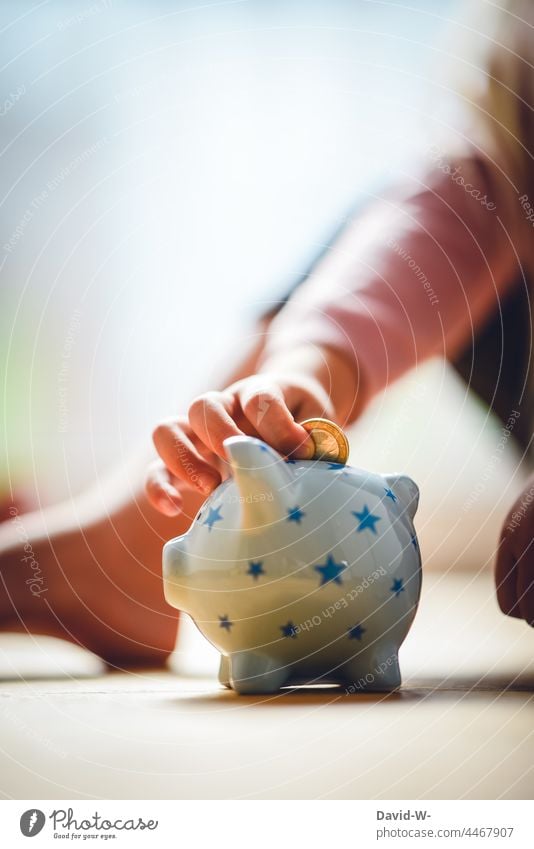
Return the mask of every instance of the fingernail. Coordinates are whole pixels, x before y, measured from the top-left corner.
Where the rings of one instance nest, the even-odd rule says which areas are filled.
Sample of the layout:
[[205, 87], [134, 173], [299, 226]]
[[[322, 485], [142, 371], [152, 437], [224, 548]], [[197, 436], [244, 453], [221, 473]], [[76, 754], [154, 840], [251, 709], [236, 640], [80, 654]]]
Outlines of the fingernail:
[[162, 495], [158, 500], [158, 503], [161, 511], [167, 515], [171, 516], [175, 515], [179, 512], [180, 508], [178, 504], [166, 495]]
[[163, 488], [163, 493], [160, 498], [160, 503], [165, 504], [170, 507], [177, 513], [181, 507], [181, 499], [179, 494], [173, 487], [169, 485], [165, 485]]

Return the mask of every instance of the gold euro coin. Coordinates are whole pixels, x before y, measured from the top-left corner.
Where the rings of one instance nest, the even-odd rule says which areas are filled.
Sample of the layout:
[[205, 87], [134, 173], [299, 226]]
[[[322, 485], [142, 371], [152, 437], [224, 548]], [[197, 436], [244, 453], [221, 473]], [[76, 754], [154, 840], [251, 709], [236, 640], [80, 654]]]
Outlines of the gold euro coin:
[[315, 446], [315, 452], [312, 459], [323, 460], [342, 464], [346, 464], [349, 454], [349, 443], [343, 431], [339, 426], [327, 419], [321, 418], [307, 419], [299, 424], [310, 434]]

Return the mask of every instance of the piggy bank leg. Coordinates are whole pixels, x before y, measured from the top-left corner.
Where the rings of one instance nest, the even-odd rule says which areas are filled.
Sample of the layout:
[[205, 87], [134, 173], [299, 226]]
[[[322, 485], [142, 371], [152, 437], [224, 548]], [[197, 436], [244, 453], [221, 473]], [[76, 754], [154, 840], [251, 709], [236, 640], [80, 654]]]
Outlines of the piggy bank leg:
[[397, 652], [396, 648], [387, 645], [377, 647], [370, 651], [359, 654], [343, 665], [343, 676], [347, 692], [351, 693], [364, 692], [387, 692], [397, 689], [401, 684], [401, 678]]
[[235, 691], [241, 694], [266, 694], [278, 691], [289, 679], [291, 672], [291, 668], [282, 666], [279, 661], [266, 655], [252, 652], [240, 652], [232, 655], [230, 661], [230, 684]]
[[231, 688], [230, 675], [230, 661], [228, 657], [224, 655], [221, 655], [218, 677], [220, 684], [227, 688]]

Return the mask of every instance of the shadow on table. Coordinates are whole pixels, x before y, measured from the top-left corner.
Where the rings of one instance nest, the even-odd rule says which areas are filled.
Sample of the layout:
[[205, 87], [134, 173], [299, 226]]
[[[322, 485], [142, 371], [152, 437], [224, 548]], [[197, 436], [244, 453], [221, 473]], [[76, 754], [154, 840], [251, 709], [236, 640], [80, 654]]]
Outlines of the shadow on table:
[[472, 676], [418, 680], [412, 679], [398, 690], [388, 693], [348, 693], [342, 686], [328, 685], [300, 686], [284, 688], [279, 693], [251, 696], [238, 694], [231, 690], [223, 688], [204, 693], [182, 693], [171, 699], [171, 703], [177, 704], [186, 700], [188, 705], [211, 706], [217, 703], [223, 707], [239, 706], [282, 705], [286, 708], [329, 704], [353, 706], [357, 705], [410, 703], [435, 699], [457, 698], [458, 694], [473, 695], [488, 693], [499, 695], [530, 692], [534, 693], [534, 674], [526, 673], [510, 678], [502, 676], [488, 676], [477, 679]]

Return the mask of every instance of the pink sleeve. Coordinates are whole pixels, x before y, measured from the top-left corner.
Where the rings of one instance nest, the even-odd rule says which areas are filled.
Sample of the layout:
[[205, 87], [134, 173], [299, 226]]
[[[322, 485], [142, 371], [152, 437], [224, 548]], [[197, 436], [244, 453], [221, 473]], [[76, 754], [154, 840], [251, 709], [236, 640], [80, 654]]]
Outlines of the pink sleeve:
[[509, 230], [515, 216], [516, 195], [510, 196], [504, 182], [486, 163], [470, 157], [449, 165], [441, 158], [418, 177], [412, 177], [392, 195], [372, 203], [365, 214], [356, 219], [272, 323], [266, 351], [267, 356], [306, 343], [334, 348], [350, 359], [361, 372], [366, 401], [419, 362], [437, 354], [452, 359], [467, 345], [473, 334], [499, 306], [499, 302], [517, 278], [519, 266], [514, 236]]

